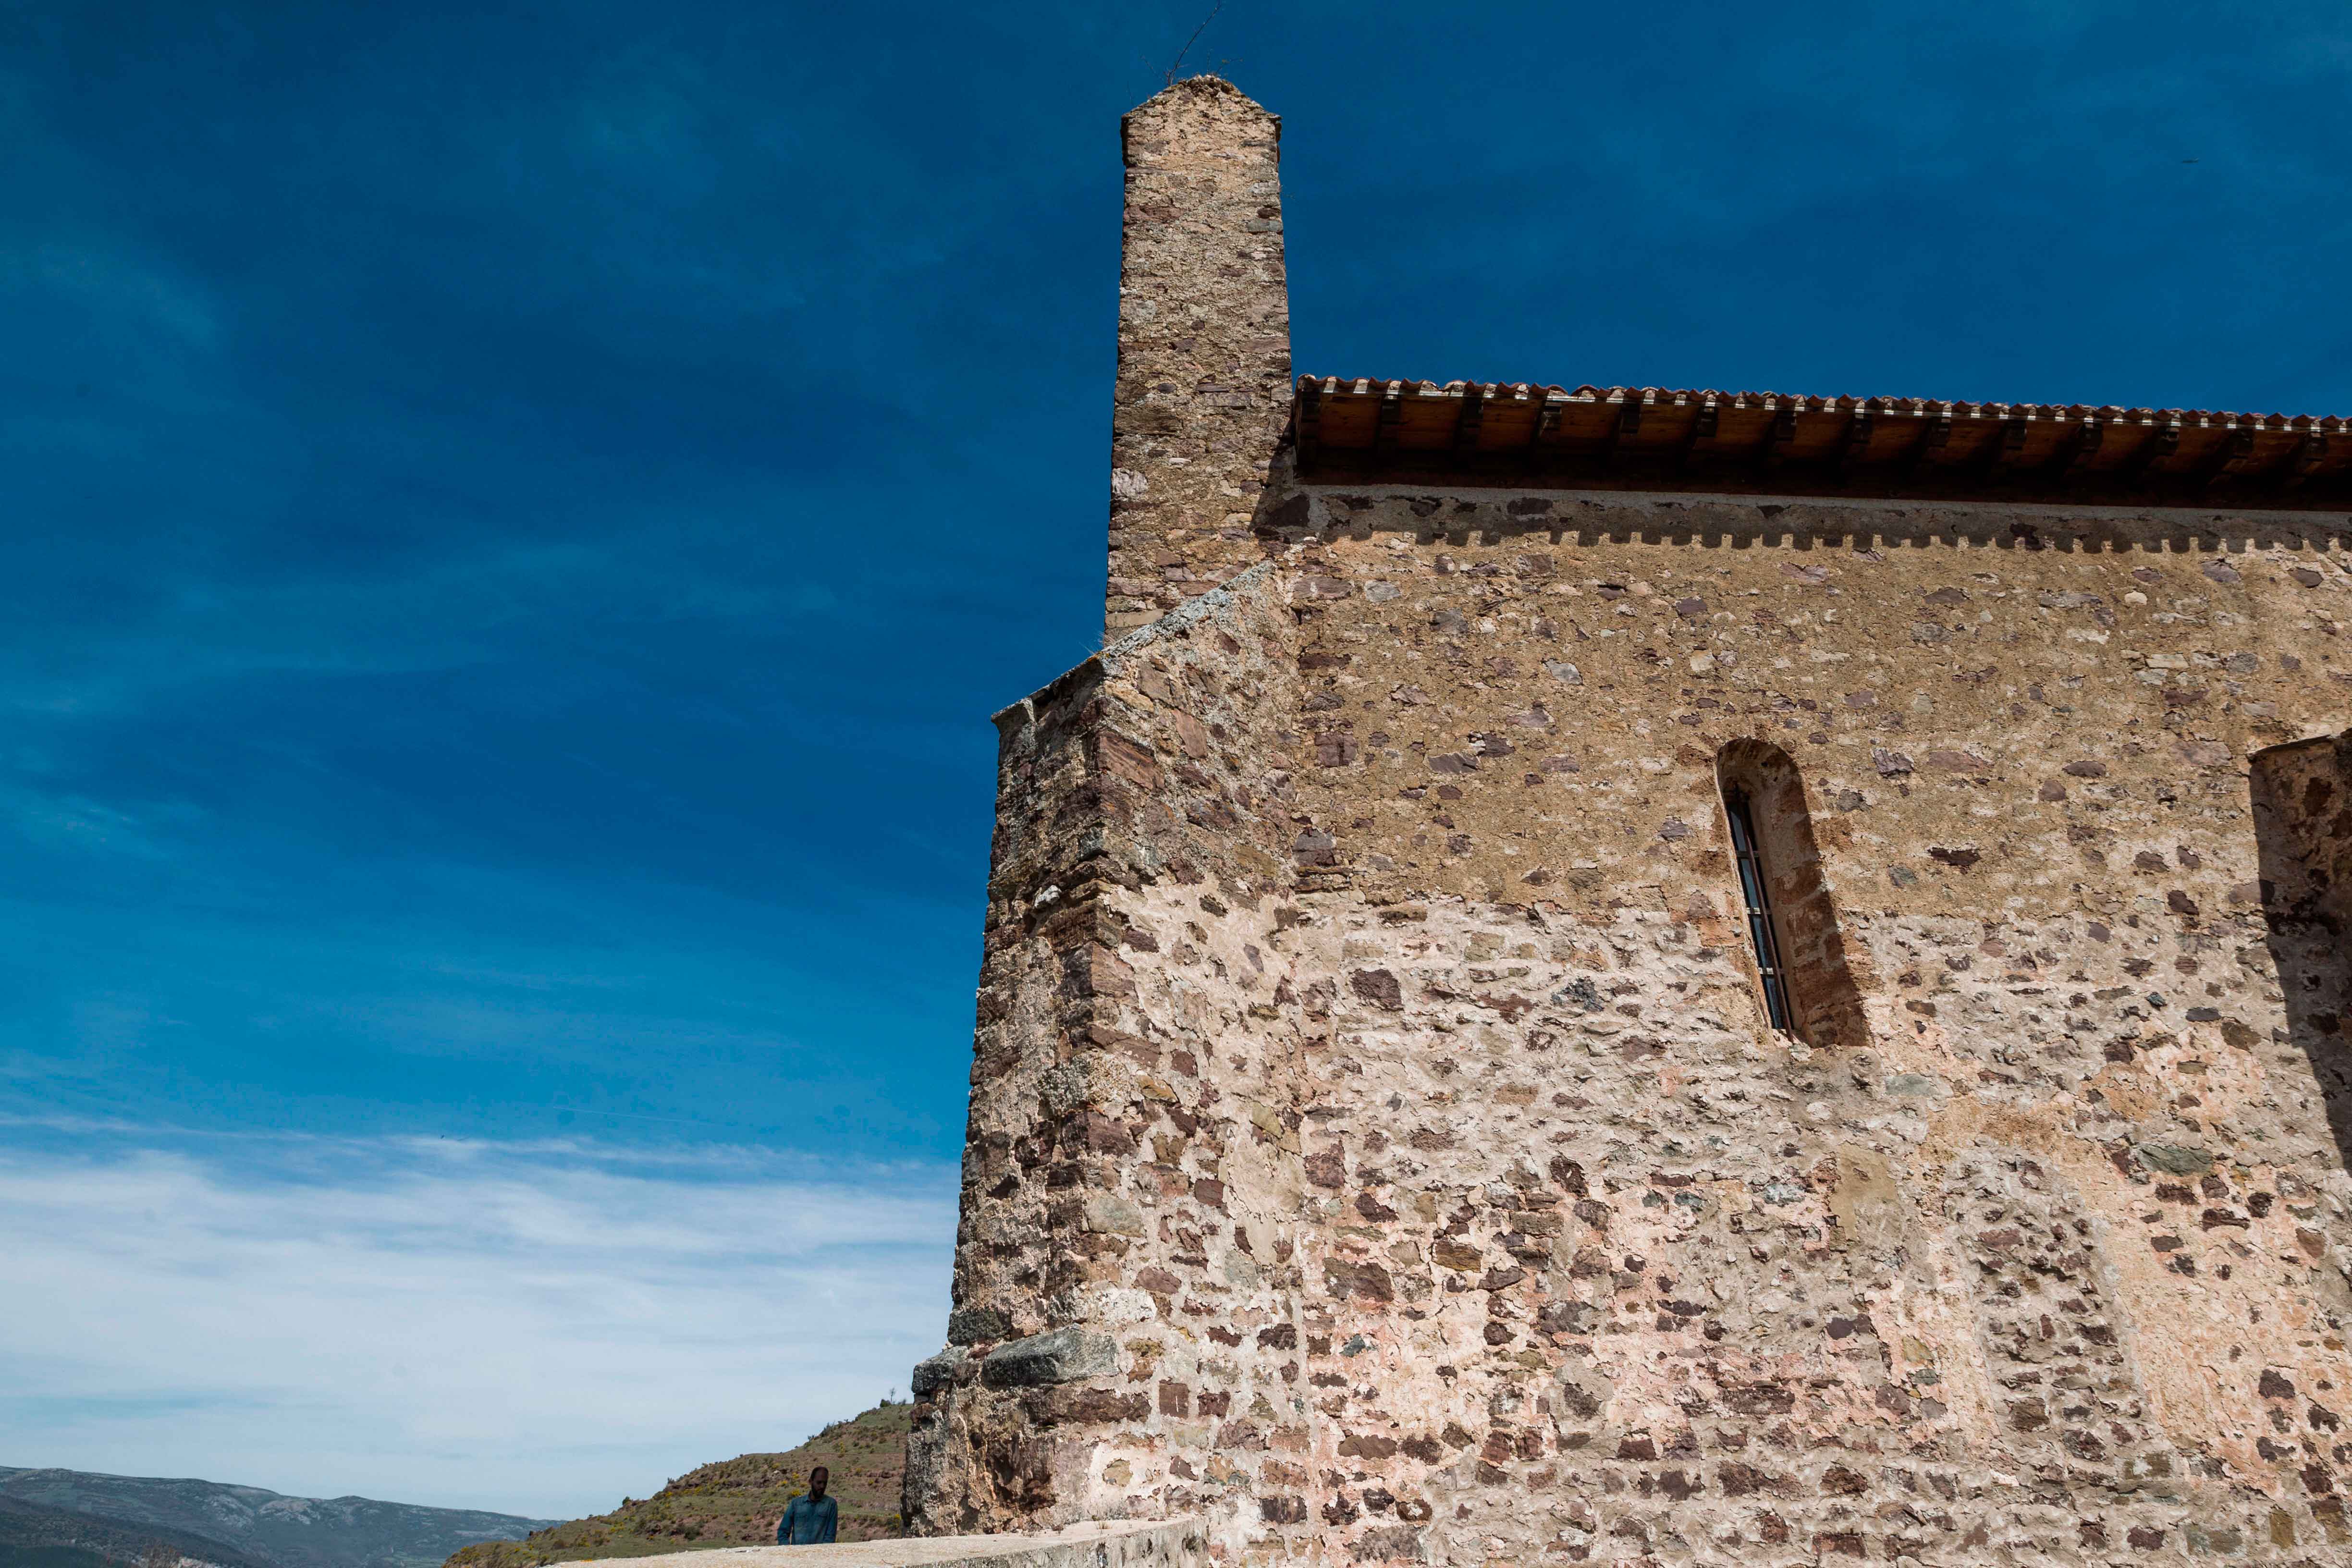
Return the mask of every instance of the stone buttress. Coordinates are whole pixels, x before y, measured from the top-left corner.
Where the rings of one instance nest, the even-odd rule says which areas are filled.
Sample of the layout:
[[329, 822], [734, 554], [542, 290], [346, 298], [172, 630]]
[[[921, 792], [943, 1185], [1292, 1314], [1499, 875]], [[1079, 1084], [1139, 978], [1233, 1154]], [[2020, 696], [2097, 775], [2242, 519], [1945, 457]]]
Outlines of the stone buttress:
[[1031, 1528], [1092, 1518], [1206, 1516], [1216, 1550], [1290, 1549], [1305, 1532], [1307, 1484], [1297, 1313], [1299, 975], [1285, 951], [1291, 846], [1287, 780], [1265, 762], [1286, 750], [1273, 726], [1295, 707], [1296, 658], [1263, 566], [1126, 638], [999, 718], [1003, 749], [948, 1350], [917, 1368], [907, 1515], [919, 1532]]

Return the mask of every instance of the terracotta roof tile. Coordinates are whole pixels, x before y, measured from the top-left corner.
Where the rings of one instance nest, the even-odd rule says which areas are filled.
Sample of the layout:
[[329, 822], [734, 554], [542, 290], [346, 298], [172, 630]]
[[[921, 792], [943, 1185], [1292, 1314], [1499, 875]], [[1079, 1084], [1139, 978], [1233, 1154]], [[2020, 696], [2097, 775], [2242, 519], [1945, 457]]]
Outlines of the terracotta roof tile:
[[2340, 430], [2352, 429], [2352, 416], [2247, 413], [2210, 410], [2077, 404], [2061, 405], [1837, 395], [1824, 395], [1758, 391], [1616, 385], [1483, 383], [1302, 376], [1301, 382], [1317, 382], [1326, 392], [1402, 388], [1423, 396], [1460, 396], [1474, 387], [1485, 397], [1545, 397], [1620, 405], [1633, 399], [1649, 406], [1658, 404], [1788, 408], [1804, 412], [1866, 410], [1919, 416], [1949, 414], [1955, 416], [2177, 424], [2186, 426]]

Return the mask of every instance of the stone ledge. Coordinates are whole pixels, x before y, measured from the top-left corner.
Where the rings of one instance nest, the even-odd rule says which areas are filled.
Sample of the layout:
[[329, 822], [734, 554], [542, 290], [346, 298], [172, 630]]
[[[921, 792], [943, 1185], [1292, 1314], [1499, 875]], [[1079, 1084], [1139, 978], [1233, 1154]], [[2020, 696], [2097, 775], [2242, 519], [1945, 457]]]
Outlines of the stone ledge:
[[1038, 1532], [908, 1538], [808, 1546], [755, 1546], [712, 1549], [627, 1559], [629, 1568], [657, 1563], [669, 1568], [960, 1568], [965, 1564], [992, 1568], [1197, 1568], [1202, 1560], [1203, 1534], [1201, 1521], [1189, 1519], [1168, 1521], [1091, 1521]]

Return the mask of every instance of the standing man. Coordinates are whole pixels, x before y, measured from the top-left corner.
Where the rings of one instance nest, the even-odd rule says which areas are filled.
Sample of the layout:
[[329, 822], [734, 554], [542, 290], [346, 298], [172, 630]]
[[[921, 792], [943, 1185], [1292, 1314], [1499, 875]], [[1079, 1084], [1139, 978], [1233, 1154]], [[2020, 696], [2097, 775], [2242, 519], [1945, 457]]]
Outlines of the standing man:
[[821, 1465], [811, 1471], [807, 1494], [792, 1499], [780, 1518], [776, 1538], [779, 1544], [793, 1545], [832, 1543], [835, 1541], [837, 1522], [837, 1502], [826, 1495], [830, 1471]]

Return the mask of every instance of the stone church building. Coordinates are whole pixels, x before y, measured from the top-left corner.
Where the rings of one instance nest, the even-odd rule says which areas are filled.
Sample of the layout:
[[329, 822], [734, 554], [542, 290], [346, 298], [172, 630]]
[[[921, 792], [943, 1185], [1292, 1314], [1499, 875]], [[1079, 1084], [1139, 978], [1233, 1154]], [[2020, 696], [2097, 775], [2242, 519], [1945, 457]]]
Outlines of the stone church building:
[[1188, 1520], [1216, 1560], [1386, 1565], [2352, 1563], [2348, 1012], [2352, 919], [2352, 427], [2329, 417], [1295, 375], [1289, 350], [1276, 118], [1219, 79], [1180, 82], [1129, 114], [1103, 651], [1005, 712], [948, 1348], [919, 1367], [906, 1503], [919, 1533], [1034, 1531], [1084, 1520]]

